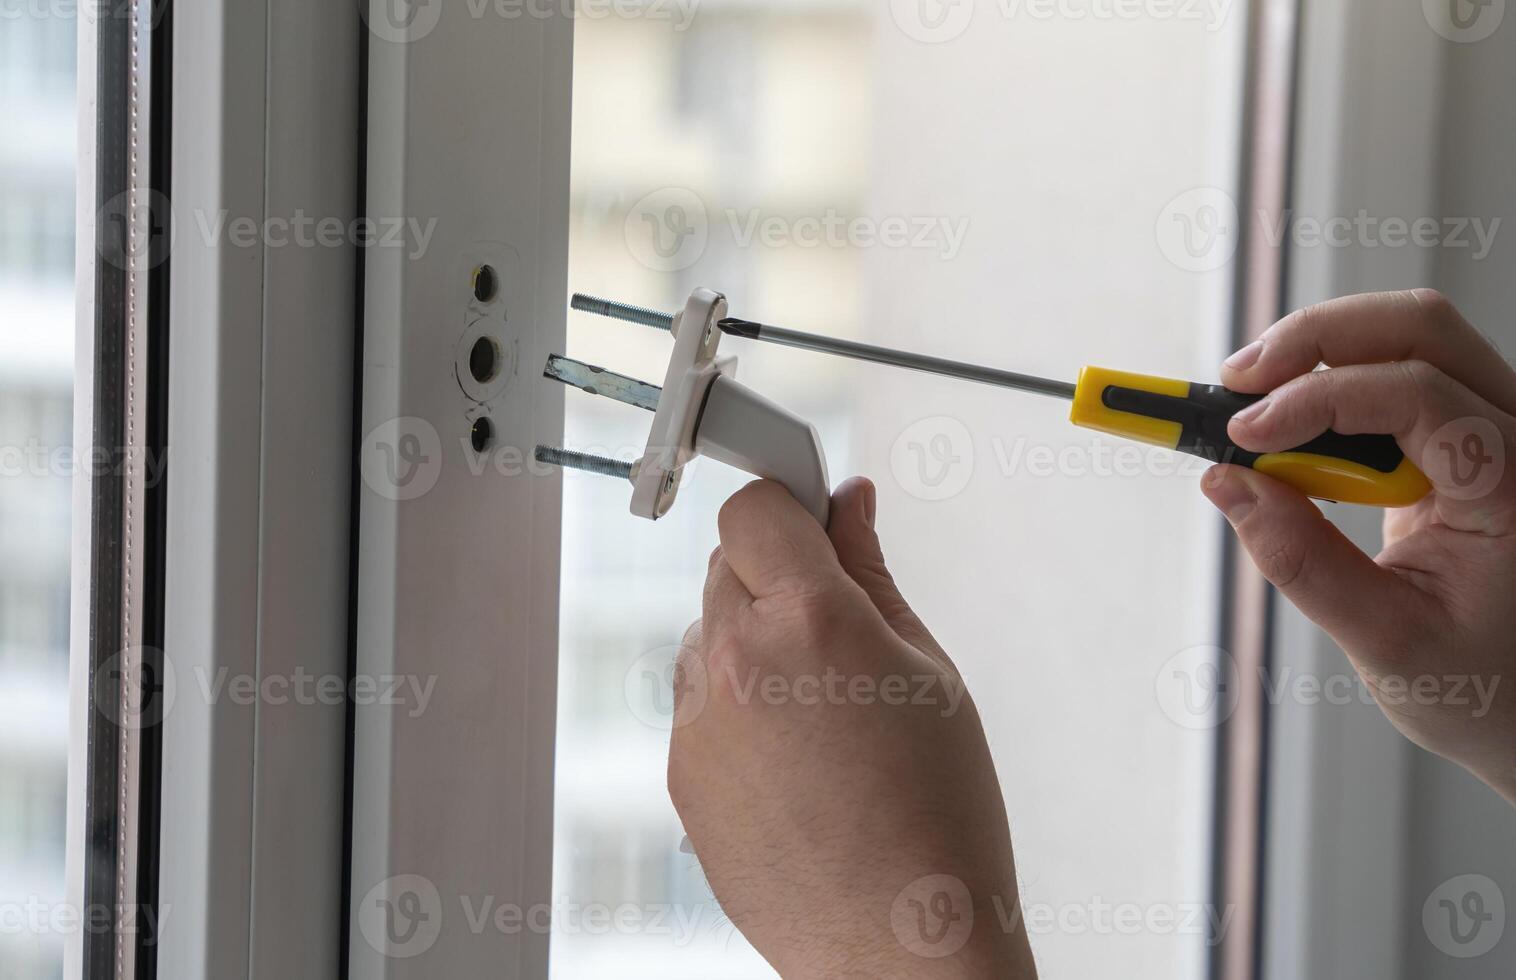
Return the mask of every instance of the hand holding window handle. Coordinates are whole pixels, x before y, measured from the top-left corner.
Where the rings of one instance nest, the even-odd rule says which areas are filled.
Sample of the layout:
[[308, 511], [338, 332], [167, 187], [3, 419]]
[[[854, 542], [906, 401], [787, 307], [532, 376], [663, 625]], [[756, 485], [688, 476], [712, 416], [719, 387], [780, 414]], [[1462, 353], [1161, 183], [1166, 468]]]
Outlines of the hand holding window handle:
[[682, 643], [668, 775], [671, 797], [723, 911], [786, 980], [810, 978], [1035, 978], [1019, 904], [1006, 811], [979, 716], [955, 666], [900, 595], [889, 575], [874, 530], [875, 490], [855, 478], [834, 495], [827, 530], [777, 482], [754, 482], [725, 504], [719, 518], [721, 545], [711, 557], [701, 619]]
[[1270, 394], [1231, 422], [1230, 437], [1247, 451], [1270, 452], [1311, 439], [1329, 428], [1345, 434], [1388, 433], [1430, 478], [1434, 493], [1413, 507], [1386, 512], [1384, 550], [1374, 559], [1361, 552], [1304, 497], [1259, 473], [1225, 465], [1208, 474], [1202, 488], [1229, 520], [1263, 574], [1343, 648], [1391, 721], [1417, 744], [1459, 763], [1516, 805], [1516, 511], [1516, 373], [1495, 348], [1439, 293], [1419, 291], [1344, 298], [1292, 314], [1226, 363], [1222, 380], [1234, 391]]

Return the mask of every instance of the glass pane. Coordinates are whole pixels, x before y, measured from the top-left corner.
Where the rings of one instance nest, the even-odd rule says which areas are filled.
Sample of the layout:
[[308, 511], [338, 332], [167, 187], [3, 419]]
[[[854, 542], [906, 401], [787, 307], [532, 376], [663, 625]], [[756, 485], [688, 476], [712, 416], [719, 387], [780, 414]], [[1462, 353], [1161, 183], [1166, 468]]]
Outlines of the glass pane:
[[[571, 277], [575, 289], [671, 310], [698, 284], [727, 293], [738, 316], [1070, 380], [1088, 363], [1175, 377], [1214, 379], [1226, 338], [1230, 281], [1225, 214], [1236, 166], [1245, 5], [749, 1], [635, 5], [640, 14], [577, 19]], [[1214, 513], [1197, 492], [1198, 464], [1073, 429], [1058, 401], [729, 340], [744, 381], [812, 420], [823, 434], [834, 481], [858, 472], [876, 481], [884, 548], [904, 592], [963, 670], [985, 719], [1011, 816], [1034, 950], [1048, 976], [1201, 977], [1205, 956], [1213, 735], [1164, 684], [1202, 660], [1215, 632], [1219, 540]], [[716, 911], [664, 790], [668, 704], [657, 680], [699, 604], [718, 505], [747, 479], [717, 464], [700, 465], [672, 515], [654, 526], [629, 517], [626, 484], [573, 472], [566, 476], [554, 959], [556, 978], [768, 977], [773, 973]], [[574, 313], [568, 353], [656, 383], [669, 355], [667, 336]], [[641, 452], [649, 416], [603, 399], [569, 393], [568, 445], [630, 459]], [[620, 925], [597, 929], [563, 910], [621, 909]]]
[[22, 4], [0, 16], [0, 181], [0, 917], [0, 978], [11, 980], [61, 977], [64, 930], [64, 834], [68, 735], [67, 690], [70, 542], [70, 473], [74, 315], [75, 24], [71, 4]]

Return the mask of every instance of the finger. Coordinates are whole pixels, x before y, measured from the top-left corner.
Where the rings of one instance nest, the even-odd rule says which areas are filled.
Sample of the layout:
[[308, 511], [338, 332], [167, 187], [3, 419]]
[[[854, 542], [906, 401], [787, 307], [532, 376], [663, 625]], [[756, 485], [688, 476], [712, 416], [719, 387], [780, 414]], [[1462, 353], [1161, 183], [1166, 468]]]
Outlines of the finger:
[[1508, 414], [1516, 414], [1516, 375], [1497, 349], [1458, 312], [1446, 298], [1430, 289], [1345, 297], [1294, 312], [1269, 329], [1259, 341], [1237, 353], [1222, 367], [1223, 382], [1235, 391], [1265, 393], [1324, 364], [1335, 366], [1419, 360], [1435, 366]]
[[704, 624], [702, 619], [696, 619], [686, 630], [680, 642], [677, 656], [681, 660], [688, 656], [702, 656], [704, 647]]
[[723, 550], [718, 547], [711, 557], [703, 594], [702, 613], [709, 632], [719, 631], [735, 620], [753, 602], [752, 597], [725, 559]]
[[721, 507], [718, 523], [723, 556], [753, 599], [757, 600], [787, 593], [810, 594], [825, 592], [848, 582], [825, 531], [782, 485], [771, 481], [755, 481], [736, 494]]
[[1421, 467], [1438, 491], [1438, 514], [1454, 529], [1487, 533], [1507, 533], [1512, 523], [1513, 481], [1506, 464], [1516, 440], [1516, 421], [1437, 369], [1418, 361], [1376, 365], [1357, 365], [1308, 374], [1285, 385], [1233, 419], [1228, 432], [1242, 448], [1256, 452], [1280, 452], [1295, 448], [1331, 429], [1345, 435], [1384, 433], [1394, 435], [1411, 461]]
[[673, 680], [671, 686], [674, 700], [671, 750], [680, 741], [679, 732], [698, 718], [706, 702], [709, 655], [703, 620], [697, 619], [686, 630], [676, 654]]
[[1387, 568], [1383, 568], [1349, 541], [1310, 501], [1291, 488], [1260, 473], [1238, 466], [1217, 466], [1202, 481], [1203, 492], [1226, 517], [1261, 573], [1308, 617], [1325, 629], [1354, 659], [1381, 661], [1392, 656], [1399, 639], [1408, 634], [1404, 625], [1423, 615], [1431, 599]]
[[919, 649], [930, 651], [938, 649], [937, 643], [900, 593], [887, 567], [874, 526], [877, 498], [876, 487], [867, 479], [855, 478], [842, 483], [834, 495], [828, 532], [842, 568], [863, 590], [891, 628], [906, 641]]

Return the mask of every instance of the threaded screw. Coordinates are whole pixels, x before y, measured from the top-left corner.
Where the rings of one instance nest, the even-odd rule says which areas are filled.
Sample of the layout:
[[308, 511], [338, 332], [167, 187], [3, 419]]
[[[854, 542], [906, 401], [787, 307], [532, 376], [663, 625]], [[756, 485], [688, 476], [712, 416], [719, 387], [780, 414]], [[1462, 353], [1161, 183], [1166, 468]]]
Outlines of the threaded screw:
[[672, 331], [674, 319], [673, 315], [633, 305], [582, 294], [574, 294], [571, 300], [571, 309], [667, 331]]
[[537, 462], [547, 465], [593, 473], [599, 475], [619, 478], [630, 481], [632, 477], [633, 463], [576, 452], [560, 448], [538, 445], [534, 454]]

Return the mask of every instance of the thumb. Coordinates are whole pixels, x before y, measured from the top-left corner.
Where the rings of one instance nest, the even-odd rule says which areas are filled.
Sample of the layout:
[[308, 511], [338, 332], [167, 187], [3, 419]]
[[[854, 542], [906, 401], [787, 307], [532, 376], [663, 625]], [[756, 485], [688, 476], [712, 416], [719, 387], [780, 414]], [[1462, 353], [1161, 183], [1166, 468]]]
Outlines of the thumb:
[[1382, 663], [1399, 659], [1398, 649], [1430, 598], [1359, 550], [1309, 499], [1284, 484], [1248, 468], [1226, 465], [1213, 468], [1202, 481], [1203, 492], [1224, 514], [1260, 572], [1303, 613], [1327, 631], [1356, 660], [1362, 658]]
[[828, 533], [843, 569], [864, 591], [892, 630], [914, 646], [930, 650], [938, 648], [929, 632], [901, 595], [887, 567], [874, 526], [877, 502], [876, 488], [869, 480], [860, 477], [847, 480], [834, 494]]

